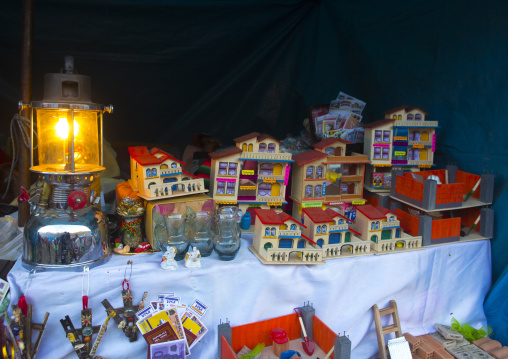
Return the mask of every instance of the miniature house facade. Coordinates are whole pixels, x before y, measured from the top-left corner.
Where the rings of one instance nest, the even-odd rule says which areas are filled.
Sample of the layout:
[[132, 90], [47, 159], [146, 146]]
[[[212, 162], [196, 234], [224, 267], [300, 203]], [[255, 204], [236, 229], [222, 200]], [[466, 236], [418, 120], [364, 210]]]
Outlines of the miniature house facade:
[[293, 162], [289, 153], [283, 152], [280, 148], [281, 143], [271, 136], [255, 132], [235, 139], [236, 146], [219, 150], [210, 154], [211, 160], [210, 191], [217, 204], [237, 204], [243, 212], [259, 207], [265, 208], [282, 206], [285, 202], [285, 189], [288, 182], [291, 162]]
[[363, 198], [363, 187], [365, 164], [369, 162], [367, 156], [356, 154], [346, 157], [346, 145], [348, 141], [335, 138], [329, 138], [313, 145], [314, 150], [309, 151], [293, 156], [294, 164], [292, 174], [292, 180], [291, 197], [294, 201], [293, 208], [293, 216], [297, 219], [301, 218], [302, 209], [308, 207], [335, 207], [341, 210], [340, 205], [347, 203], [360, 204], [366, 202]]
[[361, 235], [349, 227], [350, 220], [329, 208], [325, 210], [318, 207], [312, 207], [310, 208], [304, 208], [302, 215], [308, 225], [304, 229], [304, 235], [309, 238], [319, 246], [322, 250], [324, 259], [329, 259], [347, 256], [369, 254], [370, 250], [370, 244], [354, 235]]
[[138, 146], [134, 147], [129, 147], [131, 176], [129, 183], [134, 191], [139, 191], [138, 196], [146, 200], [153, 200], [207, 192], [204, 185], [203, 179], [199, 179], [182, 169], [181, 165], [186, 163], [177, 160], [170, 155], [154, 147], [150, 152], [146, 146]]
[[396, 214], [385, 208], [381, 207], [376, 207], [368, 205], [357, 206], [356, 229], [361, 233], [359, 238], [370, 242], [371, 248], [378, 253], [385, 253], [394, 251], [422, 249], [422, 238], [412, 236], [404, 232], [400, 226], [400, 222]]
[[314, 264], [323, 263], [322, 258], [322, 249], [301, 233], [301, 227], [306, 227], [302, 224], [283, 212], [278, 213], [273, 209], [260, 209], [258, 208], [254, 210], [255, 218], [253, 245], [250, 249], [263, 263], [270, 264]]

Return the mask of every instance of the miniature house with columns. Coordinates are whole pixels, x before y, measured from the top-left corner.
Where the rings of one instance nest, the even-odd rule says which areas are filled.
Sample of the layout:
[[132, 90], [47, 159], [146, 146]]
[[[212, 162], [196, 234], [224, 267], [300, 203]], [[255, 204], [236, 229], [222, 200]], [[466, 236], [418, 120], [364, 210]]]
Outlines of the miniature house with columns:
[[397, 251], [405, 251], [410, 250], [423, 249], [422, 244], [422, 237], [410, 235], [404, 232], [399, 220], [396, 214], [385, 208], [381, 207], [376, 207], [368, 205], [357, 206], [356, 229], [361, 232], [360, 237], [365, 241], [369, 241], [372, 249], [380, 254], [384, 254]]
[[210, 154], [211, 159], [210, 190], [212, 196], [218, 205], [225, 204], [236, 205], [244, 212], [251, 212], [251, 217], [254, 221], [253, 212], [255, 208], [262, 208], [279, 207], [286, 203], [285, 198], [285, 191], [289, 178], [291, 158], [291, 154], [284, 152], [280, 149], [281, 142], [268, 135], [254, 132], [247, 135], [234, 139], [236, 146], [219, 150]]
[[131, 175], [129, 183], [134, 191], [139, 191], [138, 196], [148, 201], [207, 192], [202, 178], [198, 178], [183, 170], [182, 167], [185, 163], [177, 160], [173, 157], [165, 152], [155, 148], [148, 152], [147, 146], [138, 146], [134, 147], [129, 147]]
[[344, 203], [361, 204], [365, 203], [363, 196], [363, 185], [365, 164], [370, 162], [366, 155], [354, 154], [346, 157], [346, 144], [351, 142], [335, 138], [329, 138], [313, 145], [314, 149], [294, 156], [294, 167], [292, 173], [292, 180], [291, 197], [293, 201], [293, 216], [299, 220], [305, 207], [322, 207], [326, 208], [335, 207], [342, 213]]

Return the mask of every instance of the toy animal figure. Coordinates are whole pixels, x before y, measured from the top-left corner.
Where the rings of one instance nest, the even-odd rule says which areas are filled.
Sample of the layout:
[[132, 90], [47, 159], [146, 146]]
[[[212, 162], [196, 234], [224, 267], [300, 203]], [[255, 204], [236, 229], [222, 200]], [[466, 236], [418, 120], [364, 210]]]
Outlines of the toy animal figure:
[[192, 251], [187, 252], [186, 256], [185, 257], [185, 266], [188, 268], [196, 268], [201, 267], [200, 258], [201, 257], [200, 252], [196, 247], [193, 247]]
[[177, 252], [176, 248], [173, 246], [167, 246], [167, 250], [166, 251], [162, 257], [161, 266], [162, 269], [167, 270], [176, 270], [177, 268], [177, 263], [174, 258]]

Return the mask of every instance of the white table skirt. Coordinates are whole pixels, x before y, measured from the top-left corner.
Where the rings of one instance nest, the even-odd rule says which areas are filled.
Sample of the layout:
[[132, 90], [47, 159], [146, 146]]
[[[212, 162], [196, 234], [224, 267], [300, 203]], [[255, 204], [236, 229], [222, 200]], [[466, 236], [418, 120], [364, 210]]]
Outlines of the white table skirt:
[[[115, 308], [122, 306], [121, 287], [127, 260], [134, 260], [131, 287], [135, 303], [139, 302], [144, 291], [149, 291], [148, 300], [154, 297], [160, 292], [173, 292], [189, 305], [197, 298], [211, 307], [203, 319], [210, 332], [193, 348], [191, 358], [217, 358], [217, 324], [227, 318], [232, 326], [239, 325], [288, 314], [295, 308], [310, 300], [316, 310], [316, 314], [334, 331], [347, 334], [352, 341], [353, 359], [367, 359], [377, 354], [377, 342], [371, 307], [376, 304], [383, 309], [392, 298], [397, 301], [403, 331], [418, 335], [433, 331], [434, 322], [449, 324], [452, 316], [476, 327], [487, 324], [482, 305], [491, 284], [491, 260], [490, 241], [484, 241], [436, 246], [424, 250], [379, 256], [375, 255], [329, 260], [326, 265], [307, 266], [263, 265], [247, 248], [252, 242], [252, 235], [244, 235], [239, 256], [232, 262], [220, 262], [215, 254], [201, 260], [203, 268], [187, 269], [180, 261], [178, 271], [165, 271], [160, 268], [161, 253], [130, 256], [114, 255], [108, 263], [90, 271], [89, 307], [93, 309], [93, 323], [100, 326], [107, 316], [101, 302], [106, 297]], [[80, 272], [37, 272], [26, 296], [29, 303], [34, 304], [34, 322], [41, 322], [44, 312], [50, 312], [48, 324], [36, 358], [77, 358], [59, 320], [69, 315], [75, 326], [80, 328], [80, 311], [82, 307], [82, 281]], [[146, 358], [147, 345], [140, 334], [137, 342], [131, 344], [112, 320], [97, 353], [109, 359]], [[19, 258], [8, 277], [12, 290], [12, 303], [16, 303], [28, 275]]]

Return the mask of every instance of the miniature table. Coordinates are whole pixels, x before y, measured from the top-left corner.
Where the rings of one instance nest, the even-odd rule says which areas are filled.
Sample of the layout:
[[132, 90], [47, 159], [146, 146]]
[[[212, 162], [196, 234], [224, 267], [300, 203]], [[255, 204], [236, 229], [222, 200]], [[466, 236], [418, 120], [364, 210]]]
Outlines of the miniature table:
[[[140, 300], [144, 292], [148, 291], [147, 303], [160, 292], [174, 292], [185, 303], [190, 305], [197, 297], [210, 307], [203, 320], [209, 332], [192, 350], [191, 359], [217, 359], [217, 324], [227, 319], [234, 326], [285, 315], [308, 300], [312, 303], [318, 316], [334, 331], [347, 334], [352, 342], [353, 358], [364, 359], [374, 356], [378, 349], [371, 307], [375, 304], [384, 308], [391, 299], [396, 299], [403, 331], [418, 335], [433, 331], [434, 322], [449, 324], [452, 317], [476, 327], [487, 324], [482, 305], [491, 284], [491, 250], [489, 240], [438, 246], [419, 251], [328, 260], [324, 266], [263, 265], [248, 249], [252, 242], [252, 235], [243, 235], [241, 251], [233, 262], [220, 262], [215, 254], [201, 260], [202, 268], [187, 269], [181, 261], [177, 271], [165, 271], [160, 268], [161, 253], [129, 256], [114, 255], [109, 262], [90, 271], [89, 307], [93, 309], [94, 324], [102, 324], [107, 317], [101, 301], [107, 298], [114, 307], [122, 306], [121, 285], [127, 260], [133, 260], [131, 288], [135, 303]], [[60, 322], [66, 315], [78, 323], [82, 307], [81, 272], [37, 272], [26, 295], [28, 302], [34, 305], [34, 320], [41, 320], [46, 311], [51, 313], [38, 352], [37, 358], [77, 358]], [[97, 353], [106, 358], [146, 358], [147, 345], [141, 336], [132, 344], [111, 320]], [[17, 301], [28, 275], [19, 258], [8, 277], [12, 290], [13, 304]]]

